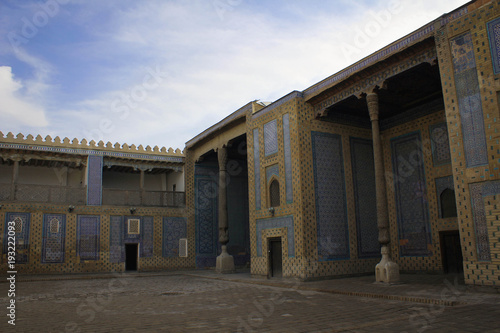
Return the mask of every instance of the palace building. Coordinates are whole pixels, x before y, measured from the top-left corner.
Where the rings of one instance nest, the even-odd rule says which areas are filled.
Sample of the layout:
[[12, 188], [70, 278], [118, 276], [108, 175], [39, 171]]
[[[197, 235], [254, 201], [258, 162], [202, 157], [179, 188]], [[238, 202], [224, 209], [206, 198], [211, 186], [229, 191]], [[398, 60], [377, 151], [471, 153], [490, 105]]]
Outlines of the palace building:
[[500, 1], [476, 0], [448, 13], [358, 62], [304, 90], [292, 92], [270, 104], [253, 100], [187, 142], [184, 151], [65, 139], [0, 135], [0, 232], [4, 236], [1, 268], [7, 268], [7, 223], [14, 220], [19, 273], [61, 273], [122, 271], [126, 270], [211, 269], [230, 274], [236, 267], [249, 267], [253, 276], [296, 277], [305, 280], [328, 277], [376, 273], [377, 281], [396, 282], [400, 272], [463, 273], [466, 284], [500, 286], [500, 135], [498, 127], [500, 94]]

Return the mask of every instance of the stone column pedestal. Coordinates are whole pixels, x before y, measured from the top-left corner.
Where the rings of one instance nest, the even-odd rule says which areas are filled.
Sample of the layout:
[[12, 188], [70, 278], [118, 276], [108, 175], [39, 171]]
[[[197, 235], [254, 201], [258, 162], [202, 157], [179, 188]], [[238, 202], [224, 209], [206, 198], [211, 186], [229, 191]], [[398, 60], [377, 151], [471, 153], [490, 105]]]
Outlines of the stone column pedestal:
[[216, 258], [216, 271], [219, 273], [227, 274], [228, 273], [234, 273], [235, 271], [234, 260], [233, 256], [229, 255], [227, 251], [227, 249], [225, 245], [223, 245], [221, 254]]
[[388, 247], [384, 245], [381, 250], [382, 256], [381, 261], [377, 264], [375, 269], [376, 277], [376, 282], [381, 282], [390, 284], [399, 282], [399, 268], [397, 264], [390, 259]]

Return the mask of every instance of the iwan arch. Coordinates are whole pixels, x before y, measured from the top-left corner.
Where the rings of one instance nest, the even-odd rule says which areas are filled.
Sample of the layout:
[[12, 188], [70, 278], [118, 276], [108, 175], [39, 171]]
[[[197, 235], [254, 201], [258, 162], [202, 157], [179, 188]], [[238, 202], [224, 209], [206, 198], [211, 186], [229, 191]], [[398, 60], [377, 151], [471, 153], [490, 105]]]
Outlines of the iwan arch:
[[[184, 152], [85, 142], [66, 142], [9, 136], [0, 139], [2, 182], [0, 217], [4, 236], [6, 221], [17, 218], [21, 252], [19, 271], [44, 273], [124, 270], [135, 262], [139, 271], [190, 268], [210, 268], [229, 273], [236, 267], [249, 266], [253, 275], [295, 277], [304, 279], [374, 273], [383, 251], [392, 263], [379, 270], [380, 280], [396, 281], [398, 272], [463, 272], [467, 284], [500, 286], [500, 212], [498, 207], [500, 190], [500, 136], [498, 132], [500, 77], [500, 1], [473, 1], [428, 24], [347, 68], [302, 91], [295, 91], [272, 103], [251, 102], [187, 142]], [[38, 181], [25, 175], [43, 168], [66, 168], [66, 183], [51, 184], [58, 192], [73, 185], [85, 193], [78, 201], [67, 196], [58, 200], [18, 196], [20, 189]], [[7, 264], [4, 248], [2, 268]], [[223, 248], [228, 253], [218, 260]], [[128, 188], [113, 188], [126, 183]]]

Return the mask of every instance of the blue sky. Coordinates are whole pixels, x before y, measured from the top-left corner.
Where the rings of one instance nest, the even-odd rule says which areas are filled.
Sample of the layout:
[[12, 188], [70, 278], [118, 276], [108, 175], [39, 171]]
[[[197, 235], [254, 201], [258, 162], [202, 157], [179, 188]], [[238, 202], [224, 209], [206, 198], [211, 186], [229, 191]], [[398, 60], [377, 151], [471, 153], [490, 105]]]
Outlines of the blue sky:
[[[119, 143], [184, 148], [184, 143], [205, 129], [252, 100], [273, 101], [294, 90], [303, 90], [440, 16], [466, 3], [462, 0], [419, 0], [363, 1], [341, 0], [330, 1], [197, 0], [145, 0], [141, 1], [125, 0], [0, 0], [0, 132], [47, 135]], [[360, 37], [362, 31], [368, 31], [371, 36]]]

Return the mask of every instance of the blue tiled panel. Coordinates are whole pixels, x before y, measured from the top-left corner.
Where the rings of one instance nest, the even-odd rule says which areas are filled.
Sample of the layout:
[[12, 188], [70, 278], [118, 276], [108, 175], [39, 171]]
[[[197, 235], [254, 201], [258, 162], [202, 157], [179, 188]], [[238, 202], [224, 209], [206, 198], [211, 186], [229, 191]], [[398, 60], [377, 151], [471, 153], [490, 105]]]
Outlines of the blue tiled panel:
[[186, 218], [178, 217], [165, 217], [163, 220], [163, 249], [162, 253], [163, 257], [179, 257], [179, 239], [187, 237], [187, 225]]
[[488, 22], [487, 27], [490, 47], [494, 72], [496, 74], [500, 73], [500, 18], [496, 18], [495, 20]]
[[278, 141], [277, 120], [275, 119], [265, 124], [264, 125], [264, 148], [265, 156], [268, 156], [274, 154], [278, 152]]
[[430, 243], [432, 245], [426, 189], [426, 183], [423, 163], [424, 159], [419, 131], [390, 140], [391, 144], [395, 192], [401, 256], [427, 256], [433, 254], [428, 250]]
[[274, 164], [274, 165], [267, 167], [266, 168], [266, 182], [269, 186], [269, 183], [271, 179], [272, 176], [276, 176], [279, 180], [279, 166], [278, 164]]
[[11, 213], [7, 212], [5, 218], [4, 239], [5, 241], [3, 243], [4, 253], [8, 253], [8, 245], [9, 241], [8, 230], [8, 222], [14, 221], [21, 226], [21, 229], [16, 229], [15, 237], [16, 259], [16, 264], [24, 264], [28, 263], [29, 259], [29, 252], [30, 218], [30, 213]]
[[346, 202], [345, 180], [341, 139], [340, 135], [329, 134], [318, 132], [312, 132], [313, 163], [315, 187], [318, 252], [319, 260], [344, 259], [349, 259], [349, 245], [348, 224]]
[[447, 126], [445, 122], [433, 125], [429, 127], [432, 149], [433, 161], [434, 165], [441, 165], [451, 163], [451, 158]]
[[[44, 214], [43, 221], [43, 232], [42, 255], [42, 263], [64, 263], [65, 230], [65, 226], [66, 216], [63, 214]], [[58, 230], [50, 228], [51, 223], [58, 223], [59, 225]]]
[[469, 184], [469, 188], [471, 197], [471, 204], [473, 212], [474, 227], [475, 231], [478, 261], [490, 261], [491, 257], [488, 232], [486, 217], [486, 214], [483, 197], [500, 194], [500, 181], [493, 181], [487, 182]]
[[286, 216], [284, 217], [280, 217], [269, 219], [257, 219], [256, 222], [257, 248], [257, 256], [262, 257], [262, 230], [268, 229], [281, 228], [287, 228], [288, 248], [288, 257], [295, 257], [294, 236], [294, 229], [293, 216]]
[[259, 130], [254, 128], [253, 132], [254, 146], [254, 170], [255, 192], [255, 196], [256, 210], [260, 210], [261, 208], [261, 199], [260, 166], [260, 159], [259, 136]]
[[141, 248], [140, 257], [153, 257], [153, 246], [154, 240], [153, 236], [154, 228], [154, 218], [151, 216], [141, 217]]
[[454, 187], [453, 176], [449, 176], [445, 177], [437, 178], [435, 179], [436, 189], [436, 196], [438, 204], [438, 212], [439, 218], [442, 218], [441, 198], [441, 194], [445, 189], [449, 189], [454, 191]]
[[[218, 245], [218, 217], [217, 208], [218, 202], [217, 197], [218, 193], [217, 183], [212, 177], [195, 175], [195, 214], [196, 236], [196, 247], [197, 263], [204, 265], [208, 263], [206, 260], [202, 260], [198, 261], [198, 257], [208, 257], [213, 258], [214, 262], [217, 255]], [[200, 268], [205, 266], [196, 266]]]
[[464, 147], [467, 167], [473, 167], [483, 165], [488, 163], [487, 150], [482, 105], [474, 53], [474, 47], [470, 33], [467, 33], [451, 40], [451, 47], [455, 76], [455, 82], [461, 121]]
[[376, 257], [380, 256], [380, 246], [378, 240], [377, 211], [376, 200], [375, 173], [374, 169], [373, 148], [371, 140], [350, 137], [350, 142], [355, 202], [358, 249], [358, 257], [363, 258]]
[[[142, 235], [141, 237], [142, 231], [142, 224], [141, 217], [139, 216], [124, 216], [123, 219], [123, 243], [134, 243], [138, 244], [141, 243]], [[129, 234], [128, 231], [128, 220], [130, 219], [139, 219], [140, 223], [141, 232], [138, 234]]]
[[99, 260], [99, 252], [100, 230], [100, 216], [78, 215], [77, 222], [77, 254], [81, 260]]
[[283, 127], [284, 149], [285, 176], [286, 192], [286, 203], [293, 203], [293, 190], [292, 169], [291, 146], [290, 131], [289, 114], [284, 114], [283, 117]]
[[99, 156], [89, 155], [88, 160], [87, 168], [88, 172], [87, 198], [87, 205], [101, 205], [102, 199], [102, 179], [103, 157]]
[[110, 263], [119, 263], [125, 261], [125, 256], [123, 242], [123, 216], [110, 216]]

